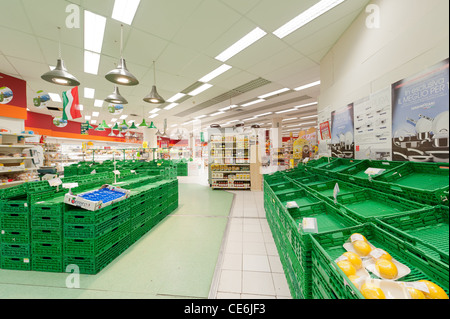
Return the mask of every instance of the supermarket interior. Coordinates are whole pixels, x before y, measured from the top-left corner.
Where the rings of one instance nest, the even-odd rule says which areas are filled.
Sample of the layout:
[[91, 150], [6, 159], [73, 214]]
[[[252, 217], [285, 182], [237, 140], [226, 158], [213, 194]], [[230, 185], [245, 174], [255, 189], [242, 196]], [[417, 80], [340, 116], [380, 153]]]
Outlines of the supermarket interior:
[[[221, 310], [230, 314], [265, 315], [264, 302], [274, 300], [439, 299], [449, 299], [449, 4], [448, 0], [279, 0], [40, 0], [0, 0], [3, 12], [0, 29], [3, 38], [0, 53], [0, 299], [114, 299], [224, 300], [251, 299], [259, 301], [244, 309], [229, 307]], [[202, 311], [193, 304], [183, 314]]]

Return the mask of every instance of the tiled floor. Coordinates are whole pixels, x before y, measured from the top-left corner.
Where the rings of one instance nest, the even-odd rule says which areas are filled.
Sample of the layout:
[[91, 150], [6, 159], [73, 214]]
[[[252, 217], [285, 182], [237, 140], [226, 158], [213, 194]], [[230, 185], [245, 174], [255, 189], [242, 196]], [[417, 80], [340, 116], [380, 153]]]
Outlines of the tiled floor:
[[[263, 298], [278, 299], [291, 299], [290, 293], [284, 273], [272, 235], [266, 219], [263, 204], [263, 191], [229, 191], [234, 194], [234, 198], [221, 250], [209, 296], [212, 299], [259, 299]], [[179, 182], [196, 183], [208, 186], [207, 176], [201, 171], [200, 174], [182, 178]]]

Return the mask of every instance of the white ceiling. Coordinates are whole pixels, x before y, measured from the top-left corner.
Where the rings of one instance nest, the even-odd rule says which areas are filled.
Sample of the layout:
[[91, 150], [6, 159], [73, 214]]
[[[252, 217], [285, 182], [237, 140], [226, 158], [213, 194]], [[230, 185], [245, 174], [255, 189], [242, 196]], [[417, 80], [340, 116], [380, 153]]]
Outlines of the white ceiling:
[[[153, 121], [159, 128], [166, 118], [169, 127], [175, 124], [181, 125], [201, 115], [208, 115], [201, 123], [202, 129], [211, 123], [224, 124], [229, 121], [246, 119], [262, 113], [281, 111], [302, 104], [316, 102], [320, 92], [319, 86], [298, 92], [293, 89], [320, 79], [320, 61], [367, 4], [369, 0], [348, 0], [283, 39], [276, 37], [272, 32], [319, 1], [317, 0], [156, 0], [142, 0], [132, 24], [123, 26], [124, 40], [123, 55], [127, 62], [128, 69], [139, 79], [140, 85], [133, 87], [119, 87], [121, 93], [129, 102], [125, 107], [124, 114], [135, 114], [139, 116], [127, 118], [140, 123], [144, 115], [148, 122]], [[39, 77], [49, 70], [49, 65], [55, 65], [58, 57], [58, 26], [61, 27], [62, 56], [70, 73], [74, 74], [80, 82], [80, 100], [84, 107], [83, 115], [91, 115], [93, 111], [101, 111], [98, 120], [109, 122], [114, 116], [108, 113], [106, 101], [101, 109], [94, 107], [94, 100], [83, 98], [83, 87], [96, 88], [95, 99], [102, 100], [113, 91], [114, 85], [105, 79], [104, 75], [116, 66], [120, 53], [120, 22], [111, 18], [115, 0], [14, 0], [0, 0], [1, 9], [12, 14], [3, 14], [0, 20], [0, 32], [2, 39], [0, 50], [0, 72], [26, 80], [28, 107], [31, 111], [59, 116], [60, 112], [37, 109], [33, 105], [33, 98], [39, 90], [60, 94], [69, 88], [45, 82]], [[263, 29], [268, 35], [225, 62], [233, 68], [209, 82], [213, 87], [197, 96], [189, 98], [171, 110], [162, 110], [154, 120], [147, 119], [150, 111], [157, 107], [141, 100], [149, 93], [154, 82], [152, 62], [156, 60], [156, 84], [159, 92], [166, 100], [194, 84], [205, 75], [223, 64], [214, 57], [257, 27]], [[107, 18], [106, 27], [98, 75], [84, 73], [83, 10], [88, 10]], [[218, 103], [211, 103], [199, 110], [193, 108], [258, 78], [268, 80], [268, 84]], [[269, 98], [265, 102], [244, 108], [238, 108], [214, 117], [209, 115], [230, 104], [240, 104], [255, 99], [259, 96], [283, 88], [290, 88], [288, 92]], [[79, 30], [65, 28], [66, 8], [70, 3], [80, 6], [81, 22]], [[317, 115], [317, 106], [310, 106], [297, 111], [278, 115], [285, 118]], [[247, 123], [271, 123], [271, 115]], [[289, 125], [311, 120], [288, 120]], [[62, 103], [51, 102], [55, 106], [62, 107]], [[184, 126], [192, 130], [192, 123]]]

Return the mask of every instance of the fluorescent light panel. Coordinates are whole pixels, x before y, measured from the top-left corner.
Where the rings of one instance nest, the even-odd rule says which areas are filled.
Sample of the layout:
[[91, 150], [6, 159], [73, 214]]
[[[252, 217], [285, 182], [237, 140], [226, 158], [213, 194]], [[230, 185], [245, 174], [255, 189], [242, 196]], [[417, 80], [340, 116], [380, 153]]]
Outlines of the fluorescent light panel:
[[259, 99], [257, 100], [256, 100], [249, 102], [245, 104], [240, 105], [243, 107], [245, 107], [250, 106], [256, 104], [266, 101], [263, 99]]
[[93, 99], [95, 95], [95, 89], [89, 88], [84, 88], [84, 97], [86, 98]]
[[299, 91], [312, 87], [316, 86], [321, 84], [321, 81], [320, 80], [309, 84], [304, 85], [294, 89], [295, 91]]
[[112, 16], [113, 19], [120, 21], [129, 25], [131, 25], [135, 16], [138, 7], [140, 3], [140, 0], [115, 0]]
[[156, 113], [161, 110], [160, 108], [156, 108], [151, 111], [149, 113], [153, 114]]
[[93, 112], [92, 115], [94, 117], [98, 117], [99, 116], [99, 112]]
[[194, 118], [196, 119], [196, 120], [207, 117], [207, 115], [201, 115]]
[[93, 52], [89, 51], [85, 51], [84, 54], [84, 72], [87, 73], [95, 75], [99, 74], [98, 73], [99, 66], [100, 60], [100, 54]]
[[264, 95], [259, 96], [258, 98], [260, 99], [264, 99], [268, 97], [274, 96], [275, 95], [283, 93], [290, 90], [289, 88], [284, 88], [270, 93], [268, 93]]
[[218, 110], [224, 112], [230, 110], [230, 109], [238, 107], [238, 105], [231, 105], [229, 106]]
[[317, 115], [314, 115], [310, 116], [303, 117], [299, 118], [302, 120], [305, 119], [316, 118], [319, 116]]
[[267, 33], [258, 27], [257, 27], [234, 44], [217, 56], [216, 59], [222, 62], [224, 62], [248, 47], [266, 35]]
[[153, 114], [150, 116], [148, 117], [151, 119], [155, 118], [160, 115], [156, 113], [154, 114]]
[[177, 101], [186, 95], [182, 93], [178, 93], [172, 97], [171, 98], [167, 100], [167, 102], [172, 103]]
[[203, 92], [212, 87], [212, 85], [210, 84], [204, 84], [198, 88], [194, 90], [187, 94], [190, 96], [195, 96]]
[[180, 104], [177, 103], [171, 103], [171, 104], [165, 107], [164, 110], [169, 110], [177, 106], [178, 105]]
[[50, 97], [53, 102], [62, 102], [61, 97], [60, 98], [59, 94], [53, 93], [48, 93]]
[[317, 102], [311, 102], [313, 103], [309, 103], [302, 105], [294, 107], [297, 109], [306, 107], [316, 105], [319, 103]]
[[211, 117], [215, 116], [226, 113], [224, 112], [218, 111], [220, 112], [216, 112], [216, 113], [210, 115]]
[[295, 117], [293, 118], [283, 119], [282, 122], [291, 121], [292, 120], [296, 120], [299, 118]]
[[102, 49], [103, 40], [106, 24], [106, 18], [102, 16], [93, 13], [89, 11], [85, 10], [84, 13], [84, 49], [92, 52], [101, 53]]
[[89, 120], [87, 121], [91, 120], [91, 116], [86, 115], [85, 118], [85, 120]]
[[285, 24], [275, 31], [274, 30], [273, 34], [281, 39], [307, 24], [320, 16], [343, 2], [345, 0], [322, 0], [302, 13]]
[[94, 105], [96, 107], [102, 107], [104, 102], [103, 100], [95, 100]]
[[273, 112], [269, 112], [261, 114], [254, 116], [256, 117], [260, 117], [268, 115], [273, 114]]
[[120, 117], [121, 121], [122, 120], [127, 118], [129, 116], [127, 115], [123, 115], [121, 116]]
[[290, 109], [276, 112], [276, 114], [281, 114], [289, 112], [292, 112], [297, 110], [295, 107], [294, 109]]
[[213, 71], [206, 75], [198, 81], [201, 82], [206, 83], [217, 77], [232, 68], [231, 66], [224, 64], [223, 65], [219, 67]]

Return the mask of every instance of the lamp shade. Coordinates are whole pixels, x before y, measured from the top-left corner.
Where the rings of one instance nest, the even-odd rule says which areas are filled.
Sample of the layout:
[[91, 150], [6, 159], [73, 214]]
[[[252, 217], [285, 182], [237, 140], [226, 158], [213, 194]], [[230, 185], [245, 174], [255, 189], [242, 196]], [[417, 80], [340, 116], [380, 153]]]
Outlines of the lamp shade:
[[141, 124], [139, 124], [139, 127], [147, 127], [148, 126], [145, 120], [144, 118]]
[[132, 124], [129, 128], [130, 130], [134, 130], [138, 129], [133, 121]]
[[128, 101], [122, 96], [120, 94], [119, 90], [117, 86], [115, 86], [113, 93], [112, 93], [106, 97], [105, 101], [110, 103], [119, 104], [128, 104]]
[[130, 86], [138, 85], [140, 83], [139, 82], [135, 76], [129, 72], [127, 68], [125, 59], [121, 58], [116, 68], [107, 73], [105, 77], [107, 80], [113, 83], [121, 85]]
[[119, 127], [117, 122], [112, 129], [115, 130], [119, 130]]
[[68, 72], [66, 68], [62, 59], [58, 59], [56, 67], [52, 70], [43, 74], [41, 77], [45, 81], [59, 85], [66, 86], [78, 86], [81, 84], [80, 83], [73, 75]]
[[106, 129], [110, 127], [107, 125], [105, 120], [104, 119], [102, 123], [103, 124], [99, 125]]
[[129, 127], [125, 120], [125, 118], [121, 124], [123, 130], [123, 128], [128, 129]]
[[155, 85], [153, 85], [152, 88], [151, 93], [144, 98], [143, 100], [148, 103], [155, 104], [161, 104], [165, 103], [165, 101], [158, 93]]
[[148, 128], [152, 129], [156, 129], [157, 128], [152, 121], [149, 127], [148, 125]]

